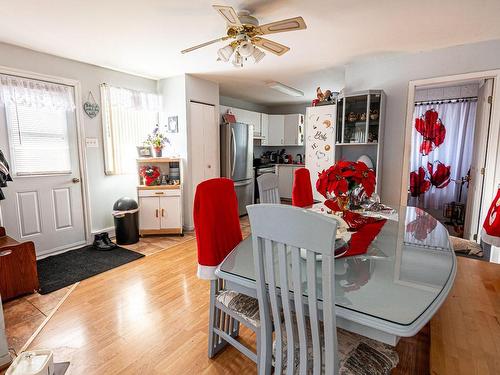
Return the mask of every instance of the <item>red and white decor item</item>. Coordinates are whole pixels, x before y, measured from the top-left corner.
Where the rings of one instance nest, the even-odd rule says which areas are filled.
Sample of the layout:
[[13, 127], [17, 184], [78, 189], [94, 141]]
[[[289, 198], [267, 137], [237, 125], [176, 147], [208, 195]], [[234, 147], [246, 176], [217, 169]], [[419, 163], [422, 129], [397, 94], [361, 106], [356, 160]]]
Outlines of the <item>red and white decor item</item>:
[[500, 247], [500, 185], [497, 192], [497, 193], [489, 209], [485, 220], [482, 229], [481, 238], [484, 242], [489, 244], [493, 246]]

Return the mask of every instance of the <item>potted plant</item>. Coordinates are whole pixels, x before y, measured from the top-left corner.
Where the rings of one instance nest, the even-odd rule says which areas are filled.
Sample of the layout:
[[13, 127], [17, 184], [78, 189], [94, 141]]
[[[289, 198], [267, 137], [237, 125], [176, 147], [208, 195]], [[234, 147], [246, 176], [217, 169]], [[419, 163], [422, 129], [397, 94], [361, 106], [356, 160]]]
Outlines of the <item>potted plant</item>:
[[359, 162], [345, 161], [341, 160], [326, 170], [324, 170], [319, 174], [316, 186], [317, 191], [327, 199], [324, 205], [335, 211], [345, 211], [351, 208], [354, 200], [361, 200], [363, 196], [371, 197], [375, 190], [376, 179], [375, 178], [375, 172], [367, 166], [364, 162], [358, 161]]
[[162, 155], [162, 151], [165, 144], [170, 144], [170, 142], [168, 138], [162, 133], [161, 132], [159, 128], [159, 127], [158, 123], [151, 134], [149, 134], [145, 142], [143, 142], [147, 145], [151, 145], [153, 148], [155, 155], [155, 157], [161, 157]]

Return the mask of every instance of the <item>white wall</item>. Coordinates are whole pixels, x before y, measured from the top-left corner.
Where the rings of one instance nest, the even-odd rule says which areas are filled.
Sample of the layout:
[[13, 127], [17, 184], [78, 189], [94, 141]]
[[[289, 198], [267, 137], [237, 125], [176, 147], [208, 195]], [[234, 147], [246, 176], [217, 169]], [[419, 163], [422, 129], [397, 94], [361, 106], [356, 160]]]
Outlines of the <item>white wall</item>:
[[215, 113], [214, 124], [218, 127], [219, 105], [219, 87], [218, 83], [205, 80], [189, 75], [182, 75], [163, 79], [158, 82], [158, 90], [163, 99], [163, 112], [162, 116], [166, 119], [169, 116], [175, 115], [179, 116], [179, 134], [169, 134], [169, 138], [174, 144], [174, 149], [180, 156], [182, 160], [183, 170], [182, 180], [184, 198], [183, 196], [184, 229], [193, 230], [192, 210], [193, 210], [194, 189], [191, 185], [191, 172], [189, 156], [191, 152], [196, 152], [189, 150], [188, 138], [190, 133], [189, 125], [190, 121], [190, 101], [194, 101], [214, 105], [215, 107]]
[[[156, 92], [156, 81], [127, 74], [71, 60], [58, 57], [11, 45], [0, 43], [0, 65], [11, 68], [77, 80], [81, 83], [83, 100], [87, 99], [88, 92], [91, 90], [97, 102], [100, 102], [99, 84], [104, 82], [113, 85], [150, 92]], [[113, 227], [113, 222], [111, 214], [113, 204], [118, 198], [125, 196], [136, 197], [137, 176], [133, 175], [129, 176], [105, 176], [104, 171], [101, 114], [91, 119], [83, 113], [83, 129], [86, 137], [96, 137], [99, 141], [99, 148], [87, 148], [87, 165], [89, 181], [91, 221], [91, 228], [93, 232]], [[82, 103], [76, 103], [78, 110], [82, 111]]]
[[[350, 92], [368, 89], [383, 89], [387, 95], [385, 139], [383, 159], [382, 200], [390, 204], [399, 204], [401, 189], [401, 177], [403, 161], [402, 155], [404, 150], [404, 133], [408, 95], [408, 82], [413, 80], [500, 68], [500, 40], [492, 41], [453, 47], [414, 54], [407, 54], [384, 58], [373, 58], [346, 65], [345, 81], [346, 85], [345, 91]], [[497, 170], [500, 171], [500, 165], [497, 163]], [[497, 180], [500, 174], [497, 172]]]

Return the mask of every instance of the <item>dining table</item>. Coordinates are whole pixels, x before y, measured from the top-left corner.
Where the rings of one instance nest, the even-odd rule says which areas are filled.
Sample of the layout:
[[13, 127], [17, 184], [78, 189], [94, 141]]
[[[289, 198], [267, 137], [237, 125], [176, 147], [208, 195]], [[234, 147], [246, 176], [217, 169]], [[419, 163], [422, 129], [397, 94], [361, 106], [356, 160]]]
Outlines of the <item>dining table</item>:
[[[454, 282], [457, 266], [456, 259], [446, 227], [428, 213], [417, 207], [398, 206], [389, 215], [370, 211], [363, 214], [386, 219], [385, 223], [364, 254], [336, 258], [334, 262], [335, 270], [335, 306], [337, 327], [395, 346], [401, 337], [410, 337], [415, 335], [428, 323], [447, 297]], [[233, 249], [216, 270], [216, 275], [225, 281], [226, 288], [256, 298], [256, 279], [251, 235]], [[336, 218], [334, 214], [321, 203], [317, 203], [308, 209]], [[321, 308], [321, 293], [317, 293], [318, 304]], [[303, 293], [307, 297], [307, 289]]]

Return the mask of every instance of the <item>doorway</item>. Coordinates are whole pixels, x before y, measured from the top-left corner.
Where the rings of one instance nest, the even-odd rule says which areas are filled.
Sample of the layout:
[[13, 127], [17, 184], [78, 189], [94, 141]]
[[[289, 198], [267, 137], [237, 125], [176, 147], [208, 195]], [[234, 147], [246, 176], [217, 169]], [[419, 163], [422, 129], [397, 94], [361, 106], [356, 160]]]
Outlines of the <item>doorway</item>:
[[3, 191], [6, 198], [1, 201], [2, 222], [8, 234], [19, 241], [34, 241], [38, 258], [86, 244], [86, 232], [83, 189], [78, 137], [78, 114], [76, 108], [78, 94], [76, 85], [61, 82], [56, 79], [39, 79], [26, 75], [10, 74], [0, 71], [0, 147], [10, 165], [10, 174], [13, 180]]
[[[411, 138], [411, 146], [408, 167], [408, 190], [406, 205], [420, 207], [439, 220], [448, 230], [452, 238], [462, 238], [478, 242], [484, 188], [484, 177], [487, 158], [488, 142], [492, 109], [492, 99], [494, 84], [493, 78], [461, 81], [449, 81], [441, 84], [419, 85], [414, 86]], [[479, 244], [472, 252], [479, 256], [483, 255]]]

